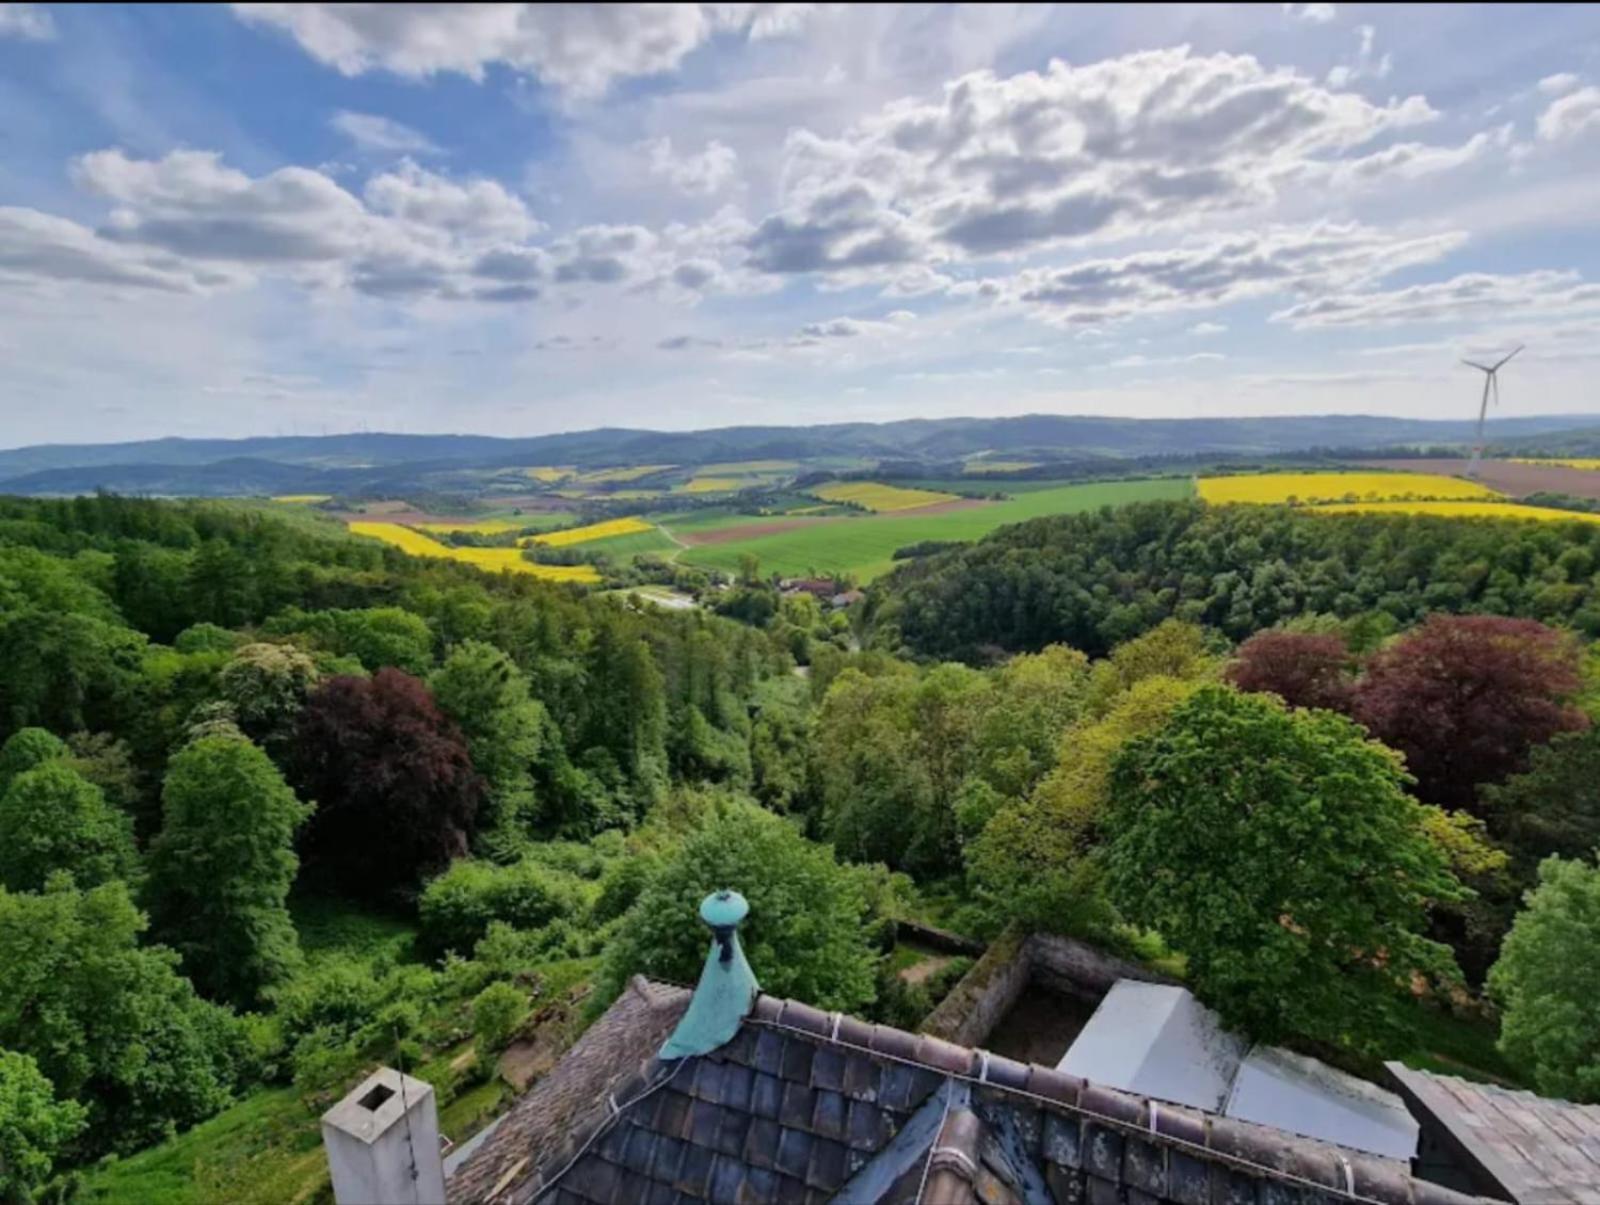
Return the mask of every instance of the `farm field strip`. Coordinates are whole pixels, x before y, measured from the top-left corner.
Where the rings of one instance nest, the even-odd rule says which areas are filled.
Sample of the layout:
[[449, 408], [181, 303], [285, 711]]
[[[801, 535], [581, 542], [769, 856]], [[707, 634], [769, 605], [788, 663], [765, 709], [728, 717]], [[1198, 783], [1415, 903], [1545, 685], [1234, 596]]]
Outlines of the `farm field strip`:
[[693, 478], [681, 487], [683, 492], [693, 494], [738, 490], [750, 484], [741, 478], [733, 477], [704, 476]]
[[332, 501], [332, 495], [326, 494], [287, 494], [270, 497], [272, 502], [288, 504], [309, 505], [315, 505]]
[[808, 492], [828, 502], [853, 503], [875, 512], [894, 512], [914, 509], [957, 500], [957, 495], [918, 489], [912, 489], [875, 482], [838, 482], [821, 486]]
[[1274, 473], [1199, 478], [1198, 491], [1203, 501], [1213, 505], [1246, 504], [1274, 505], [1294, 502], [1305, 504], [1396, 501], [1410, 499], [1463, 500], [1500, 497], [1497, 492], [1477, 483], [1438, 474], [1394, 472], [1367, 472], [1325, 473]]
[[1038, 467], [1040, 462], [1012, 461], [997, 461], [970, 461], [964, 466], [963, 473], [969, 476], [981, 476], [999, 473], [1022, 471]]
[[418, 523], [413, 525], [416, 529], [430, 533], [465, 532], [484, 535], [494, 535], [517, 530], [530, 525], [510, 519], [480, 519], [476, 520], [446, 520]]
[[1571, 520], [1600, 524], [1600, 514], [1570, 511], [1553, 508], [1532, 506], [1509, 502], [1472, 501], [1388, 501], [1382, 502], [1338, 503], [1312, 508], [1315, 513], [1419, 514], [1463, 518], [1486, 518], [1506, 520], [1560, 521]]
[[1510, 463], [1524, 465], [1558, 467], [1590, 471], [1600, 470], [1600, 458], [1509, 458]]
[[378, 539], [415, 556], [459, 561], [491, 572], [506, 571], [524, 573], [547, 580], [592, 583], [599, 581], [599, 575], [591, 565], [570, 566], [540, 565], [525, 560], [517, 548], [472, 548], [444, 545], [411, 528], [392, 523], [359, 521], [348, 524], [352, 534]]
[[524, 475], [533, 480], [545, 483], [556, 483], [574, 475], [575, 470], [569, 467], [549, 466], [535, 466], [523, 469]]
[[653, 525], [637, 517], [627, 517], [587, 525], [581, 527], [558, 530], [527, 537], [524, 543], [535, 543], [552, 547], [563, 547], [652, 531]]
[[604, 469], [584, 473], [577, 477], [578, 482], [586, 484], [619, 483], [632, 481], [677, 467], [670, 464], [657, 464]]
[[[693, 531], [676, 530], [687, 542], [702, 539], [681, 554], [678, 561], [737, 572], [741, 554], [752, 553], [760, 559], [762, 571], [797, 576], [810, 572], [851, 574], [864, 583], [894, 568], [893, 551], [924, 540], [975, 540], [1001, 526], [1030, 519], [1154, 499], [1185, 499], [1193, 496], [1189, 478], [1160, 478], [1072, 485], [1032, 492], [1003, 501], [950, 510], [815, 518], [808, 521], [790, 519], [775, 533], [736, 532], [729, 538], [713, 538], [710, 524]], [[782, 517], [737, 516], [744, 527], [783, 522]]]
[[701, 475], [714, 476], [767, 474], [781, 473], [794, 470], [800, 467], [799, 462], [791, 460], [770, 459], [733, 462], [721, 462], [698, 466], [696, 471]]

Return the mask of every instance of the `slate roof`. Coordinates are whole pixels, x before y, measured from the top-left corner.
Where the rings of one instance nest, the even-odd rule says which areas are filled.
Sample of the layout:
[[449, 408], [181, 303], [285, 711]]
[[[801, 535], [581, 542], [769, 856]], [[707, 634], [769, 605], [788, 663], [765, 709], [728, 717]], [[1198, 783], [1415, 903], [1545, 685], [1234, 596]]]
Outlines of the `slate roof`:
[[1417, 1115], [1435, 1120], [1445, 1130], [1458, 1154], [1466, 1157], [1478, 1173], [1516, 1205], [1600, 1205], [1600, 1107], [1540, 1097], [1532, 1093], [1407, 1068], [1396, 1062], [1385, 1066]]
[[448, 1183], [452, 1205], [669, 1205], [836, 1201], [976, 1205], [1046, 1202], [1077, 1205], [1317, 1205], [1356, 1201], [1395, 1205], [1456, 1205], [1479, 1200], [1409, 1177], [1406, 1165], [1261, 1126], [1120, 1092], [1058, 1071], [762, 995], [734, 1038], [710, 1054], [663, 1064], [654, 1054], [688, 1002], [689, 992], [637, 978], [546, 1078], [529, 1091]]

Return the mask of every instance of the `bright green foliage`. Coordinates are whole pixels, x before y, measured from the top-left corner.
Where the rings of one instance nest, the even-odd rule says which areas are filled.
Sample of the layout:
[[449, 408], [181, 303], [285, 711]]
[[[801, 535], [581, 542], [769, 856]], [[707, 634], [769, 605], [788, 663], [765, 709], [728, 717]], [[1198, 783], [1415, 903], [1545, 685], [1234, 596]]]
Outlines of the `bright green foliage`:
[[135, 874], [137, 863], [130, 819], [108, 805], [101, 791], [80, 775], [66, 760], [55, 760], [15, 776], [0, 797], [0, 884], [14, 891], [38, 890], [55, 871], [67, 871], [84, 888]]
[[87, 1154], [134, 1149], [211, 1114], [227, 1102], [238, 1028], [231, 1014], [198, 998], [189, 983], [175, 971], [177, 957], [166, 949], [138, 944], [146, 922], [120, 881], [81, 891], [60, 875], [41, 894], [0, 891], [0, 967], [5, 967], [5, 990], [0, 993], [0, 1046], [32, 1056], [62, 1096], [77, 1098], [88, 1107], [90, 1123], [80, 1144]]
[[180, 631], [173, 641], [173, 648], [182, 653], [214, 652], [231, 653], [240, 645], [240, 636], [215, 624], [202, 622]]
[[537, 929], [559, 918], [579, 919], [587, 912], [587, 901], [581, 885], [572, 876], [528, 860], [506, 866], [470, 859], [459, 859], [427, 885], [418, 904], [422, 943], [432, 955], [451, 951], [467, 956], [492, 922], [501, 921], [519, 929]]
[[1221, 669], [1221, 660], [1209, 651], [1204, 630], [1193, 624], [1169, 619], [1152, 629], [1117, 646], [1106, 659], [1095, 665], [1089, 707], [1099, 714], [1114, 705], [1121, 694], [1145, 679], [1158, 676], [1181, 681], [1193, 681], [1215, 676]]
[[1600, 957], [1600, 869], [1591, 862], [1551, 857], [1539, 865], [1539, 885], [1527, 896], [1526, 909], [1518, 915], [1489, 976], [1490, 988], [1503, 1007], [1500, 1047], [1510, 1060], [1530, 1070], [1541, 1093], [1580, 1102], [1600, 1103]]
[[384, 667], [394, 667], [415, 675], [425, 674], [433, 665], [433, 633], [420, 615], [399, 607], [374, 607], [361, 609], [306, 611], [293, 608], [269, 622], [266, 630], [275, 635], [302, 633], [310, 636], [317, 646], [332, 654], [353, 657], [370, 673]]
[[1127, 741], [1158, 730], [1199, 684], [1155, 675], [1137, 681], [1099, 718], [1089, 718], [1065, 731], [1059, 740], [1059, 761], [1027, 798], [1008, 803], [997, 811], [966, 849], [969, 880], [982, 906], [998, 924], [1016, 920], [1030, 927], [1089, 935], [1102, 933], [1114, 920], [1100, 884], [1101, 869], [1091, 856], [1102, 840], [1104, 819], [1111, 802], [1110, 780], [1113, 763]]
[[612, 1000], [634, 972], [692, 984], [698, 978], [712, 938], [698, 917], [698, 907], [708, 893], [727, 887], [742, 892], [750, 903], [750, 913], [740, 930], [744, 951], [764, 991], [799, 998], [823, 1008], [857, 1012], [874, 999], [876, 955], [864, 928], [870, 917], [862, 871], [838, 864], [830, 850], [807, 841], [790, 823], [735, 797], [724, 802], [717, 816], [692, 833], [656, 876], [627, 914], [608, 950], [597, 999]]
[[231, 705], [240, 729], [253, 739], [275, 748], [285, 740], [308, 693], [319, 676], [311, 657], [290, 645], [269, 643], [253, 643], [240, 648], [222, 671], [219, 684], [222, 697]]
[[3, 794], [14, 778], [47, 762], [65, 757], [69, 751], [67, 745], [47, 730], [35, 726], [18, 730], [0, 748], [0, 794]]
[[86, 1123], [86, 1110], [74, 1101], [56, 1099], [53, 1085], [39, 1070], [33, 1057], [0, 1049], [0, 1202], [28, 1202], [31, 1193], [49, 1177], [56, 1154], [80, 1133]]
[[1330, 712], [1289, 710], [1273, 695], [1246, 695], [1208, 684], [1179, 706], [1163, 729], [1125, 745], [1112, 771], [1106, 864], [1111, 898], [1131, 921], [1155, 928], [1188, 958], [1189, 982], [1227, 1025], [1260, 1040], [1277, 1041], [1295, 1033], [1370, 1049], [1380, 1044], [1415, 975], [1445, 976], [1455, 970], [1447, 949], [1420, 936], [1430, 902], [1458, 897], [1460, 889], [1423, 827], [1422, 808], [1406, 795], [1400, 760], [1351, 722]]
[[297, 799], [267, 755], [245, 739], [213, 735], [189, 743], [170, 760], [163, 790], [163, 826], [150, 851], [149, 895], [155, 932], [182, 955], [184, 969], [202, 993], [246, 1008], [257, 1001], [263, 989], [287, 976], [299, 961], [298, 945], [286, 902], [299, 863], [293, 848], [294, 834], [312, 810]]
[[474, 999], [472, 1005], [472, 1026], [480, 1058], [504, 1049], [526, 1013], [527, 999], [523, 991], [504, 981], [491, 984]]
[[466, 739], [474, 767], [489, 785], [488, 808], [479, 821], [480, 832], [504, 825], [518, 825], [533, 820], [533, 769], [541, 751], [548, 717], [542, 705], [530, 696], [527, 678], [505, 654], [490, 644], [470, 640], [457, 647], [428, 681], [439, 707], [457, 723]]

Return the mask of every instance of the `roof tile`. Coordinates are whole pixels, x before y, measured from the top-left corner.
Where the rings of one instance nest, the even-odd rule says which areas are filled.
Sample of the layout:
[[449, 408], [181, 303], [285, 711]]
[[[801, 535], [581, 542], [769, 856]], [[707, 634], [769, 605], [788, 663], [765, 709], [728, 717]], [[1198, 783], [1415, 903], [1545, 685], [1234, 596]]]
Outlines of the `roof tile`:
[[766, 1118], [756, 1117], [751, 1120], [746, 1140], [743, 1156], [746, 1162], [756, 1167], [769, 1168], [776, 1166], [777, 1150], [783, 1131], [776, 1122]]
[[684, 1148], [682, 1161], [673, 1186], [679, 1191], [693, 1197], [704, 1197], [707, 1179], [710, 1175], [714, 1154], [709, 1148], [696, 1145], [689, 1145]]
[[818, 1089], [811, 1124], [812, 1131], [819, 1136], [834, 1140], [843, 1140], [847, 1132], [846, 1113], [847, 1099], [840, 1093]]
[[810, 1081], [813, 1087], [837, 1092], [843, 1090], [846, 1059], [845, 1051], [836, 1047], [825, 1046], [816, 1050], [812, 1063]]
[[806, 1174], [815, 1141], [809, 1133], [799, 1129], [786, 1128], [782, 1134], [777, 1153], [776, 1166], [783, 1174], [802, 1180], [806, 1180]]
[[776, 1076], [781, 1074], [782, 1064], [786, 1043], [782, 1034], [775, 1030], [762, 1028], [757, 1035], [749, 1064], [761, 1072]]
[[888, 1026], [879, 1025], [874, 1027], [869, 1047], [875, 1052], [898, 1060], [916, 1061], [917, 1057], [918, 1040], [917, 1036]]
[[812, 1065], [817, 1048], [809, 1042], [789, 1035], [786, 1039], [781, 1072], [783, 1078], [793, 1082], [810, 1085]]
[[1027, 1092], [1076, 1107], [1085, 1084], [1082, 1078], [1034, 1064], [1030, 1069]]
[[846, 1142], [853, 1150], [875, 1151], [880, 1149], [889, 1141], [892, 1131], [889, 1121], [883, 1110], [867, 1102], [854, 1101], [850, 1104], [846, 1133]]
[[820, 1037], [830, 1036], [833, 1022], [830, 1014], [805, 1003], [791, 1000], [784, 1011], [782, 1019], [783, 1024]]
[[813, 1144], [805, 1179], [808, 1185], [832, 1193], [844, 1184], [850, 1173], [846, 1147], [840, 1143], [818, 1138]]
[[765, 1118], [776, 1118], [779, 1114], [785, 1082], [773, 1075], [756, 1072], [753, 1076], [750, 1100], [750, 1110], [754, 1116]]

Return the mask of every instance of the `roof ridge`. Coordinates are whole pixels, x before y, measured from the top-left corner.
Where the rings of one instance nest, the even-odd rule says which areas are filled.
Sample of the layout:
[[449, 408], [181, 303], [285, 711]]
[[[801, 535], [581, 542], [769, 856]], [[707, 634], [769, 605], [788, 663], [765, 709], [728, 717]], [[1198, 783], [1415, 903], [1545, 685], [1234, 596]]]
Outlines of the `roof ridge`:
[[961, 1046], [934, 1036], [871, 1023], [841, 1012], [825, 1012], [805, 1002], [761, 993], [745, 1022], [802, 1034], [814, 1040], [917, 1066], [953, 1078], [1039, 1102], [1143, 1138], [1190, 1149], [1247, 1171], [1318, 1190], [1353, 1202], [1405, 1205], [1423, 1199], [1411, 1189], [1421, 1187], [1431, 1205], [1464, 1205], [1485, 1200], [1414, 1178], [1405, 1163], [1257, 1123], [1134, 1094], [1037, 1064], [1024, 1064], [982, 1048]]

